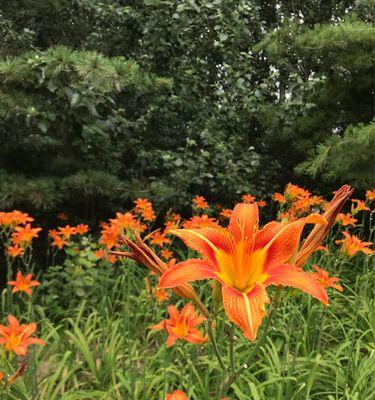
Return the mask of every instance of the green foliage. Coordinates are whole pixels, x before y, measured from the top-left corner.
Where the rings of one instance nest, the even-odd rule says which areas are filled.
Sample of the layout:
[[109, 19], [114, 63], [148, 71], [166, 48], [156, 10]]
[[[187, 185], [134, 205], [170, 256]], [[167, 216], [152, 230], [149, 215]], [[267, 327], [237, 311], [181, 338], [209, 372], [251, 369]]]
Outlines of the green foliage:
[[[329, 142], [331, 137], [342, 136], [349, 126], [366, 125], [373, 119], [372, 98], [373, 79], [374, 29], [371, 24], [371, 2], [367, 1], [239, 1], [205, 0], [122, 2], [105, 0], [55, 1], [16, 0], [1, 6], [0, 29], [6, 39], [0, 45], [0, 101], [1, 167], [9, 175], [0, 186], [3, 203], [55, 211], [62, 203], [74, 209], [74, 203], [67, 204], [68, 195], [54, 190], [78, 174], [87, 174], [89, 183], [94, 174], [103, 173], [115, 188], [109, 196], [105, 180], [97, 180], [98, 190], [106, 195], [96, 195], [88, 188], [84, 206], [79, 204], [75, 212], [94, 215], [108, 212], [110, 206], [120, 207], [140, 194], [154, 198], [160, 207], [186, 206], [188, 198], [197, 193], [224, 203], [232, 201], [239, 192], [249, 191], [262, 196], [296, 179], [296, 166], [305, 162], [318, 146]], [[46, 202], [30, 201], [28, 195], [16, 197], [8, 182], [12, 179], [30, 181], [45, 194]], [[299, 183], [318, 186], [321, 191], [330, 191], [327, 184], [315, 182], [306, 174], [299, 177]], [[350, 176], [341, 178], [357, 182], [362, 178]]]
[[[90, 260], [93, 245], [86, 241], [83, 247], [84, 253], [69, 256], [75, 265], [66, 265], [67, 272], [52, 271], [47, 282], [43, 281], [43, 298], [55, 304], [65, 305], [60, 308], [47, 307], [47, 315], [60, 321], [53, 326], [41, 306], [35, 306], [34, 317], [43, 319], [39, 327], [48, 346], [35, 349], [36, 364], [29, 367], [25, 375], [20, 378], [4, 396], [4, 400], [29, 398], [54, 400], [107, 399], [164, 400], [165, 393], [178, 389], [185, 390], [190, 399], [211, 400], [215, 396], [221, 371], [214, 358], [209, 343], [203, 347], [179, 343], [170, 348], [165, 346], [165, 333], [153, 333], [146, 328], [166, 317], [165, 307], [146, 295], [142, 279], [149, 273], [132, 262], [125, 262], [121, 270], [111, 274], [103, 264], [94, 266]], [[231, 400], [249, 399], [254, 400], [276, 399], [314, 400], [344, 398], [370, 400], [373, 394], [375, 319], [373, 294], [375, 282], [368, 259], [358, 255], [350, 262], [338, 258], [334, 248], [329, 248], [332, 256], [322, 255], [313, 261], [335, 274], [339, 270], [345, 292], [330, 291], [330, 307], [324, 308], [308, 295], [289, 291], [285, 293], [268, 338], [258, 355], [237, 381], [228, 395]], [[234, 343], [236, 363], [242, 363], [246, 358], [252, 345], [235, 329], [236, 339]], [[220, 349], [227, 346], [228, 339], [224, 332], [225, 320], [222, 312], [215, 331]], [[210, 302], [211, 286], [207, 283], [198, 285]], [[85, 290], [85, 294], [73, 293], [73, 287]], [[97, 270], [97, 279], [91, 279], [92, 270]], [[223, 352], [224, 363], [229, 363], [229, 356]], [[177, 298], [173, 297], [170, 302], [175, 305]], [[40, 296], [34, 299], [36, 304], [40, 302]], [[25, 311], [24, 318], [30, 318]], [[83, 257], [85, 262], [78, 260]]]
[[332, 181], [348, 182], [359, 188], [365, 189], [373, 186], [374, 170], [370, 167], [375, 165], [375, 147], [375, 123], [371, 123], [367, 125], [349, 126], [342, 136], [331, 136], [325, 143], [318, 146], [315, 154], [307, 161], [301, 164], [297, 168], [297, 172], [305, 172], [315, 177], [321, 173], [325, 179]]

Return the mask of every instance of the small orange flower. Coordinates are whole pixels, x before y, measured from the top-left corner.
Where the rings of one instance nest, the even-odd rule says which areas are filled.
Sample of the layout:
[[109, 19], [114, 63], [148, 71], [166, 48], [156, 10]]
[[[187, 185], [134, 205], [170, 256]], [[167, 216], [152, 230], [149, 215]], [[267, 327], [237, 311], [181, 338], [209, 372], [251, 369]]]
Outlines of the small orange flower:
[[70, 225], [66, 225], [66, 226], [58, 228], [61, 235], [68, 240], [69, 240], [71, 236], [76, 234], [77, 232], [75, 227], [71, 227]]
[[286, 198], [293, 199], [291, 200], [299, 199], [307, 197], [307, 198], [310, 197], [310, 192], [304, 189], [303, 189], [296, 185], [289, 183], [286, 187], [286, 188], [284, 193]]
[[41, 228], [31, 228], [31, 224], [29, 222], [25, 227], [21, 227], [21, 226], [16, 227], [14, 232], [12, 235], [13, 242], [16, 244], [20, 244], [21, 243], [27, 245], [31, 243], [32, 239], [38, 237], [38, 232], [41, 231]]
[[152, 221], [156, 219], [156, 216], [153, 210], [152, 203], [147, 199], [143, 198], [139, 198], [134, 201], [135, 207], [134, 209], [135, 213], [140, 214], [146, 222], [147, 221]]
[[66, 245], [68, 244], [68, 241], [60, 236], [56, 236], [53, 240], [51, 244], [51, 245], [56, 247], [60, 250]]
[[339, 284], [338, 285], [339, 279], [338, 277], [329, 277], [329, 272], [320, 268], [316, 265], [313, 265], [313, 269], [314, 268], [316, 272], [311, 274], [313, 275], [322, 286], [324, 288], [332, 287], [333, 288], [341, 292], [343, 291], [343, 287]]
[[221, 216], [225, 219], [229, 219], [231, 217], [232, 211], [231, 209], [223, 209], [220, 213]]
[[242, 194], [242, 199], [243, 203], [245, 203], [249, 204], [254, 203], [255, 199], [255, 197], [250, 194], [244, 194], [243, 196]]
[[366, 199], [370, 201], [374, 201], [375, 199], [375, 189], [371, 189], [373, 190], [367, 190], [366, 193]]
[[174, 305], [170, 305], [168, 308], [170, 319], [163, 320], [157, 324], [149, 328], [156, 331], [165, 330], [168, 334], [167, 343], [167, 347], [172, 346], [179, 338], [194, 344], [199, 344], [204, 343], [207, 339], [203, 335], [196, 327], [206, 320], [206, 318], [197, 314], [192, 303], [185, 305], [180, 314]]
[[357, 221], [357, 219], [351, 217], [351, 216], [348, 212], [347, 214], [339, 213], [337, 216], [336, 221], [340, 223], [341, 223], [342, 226], [351, 226], [349, 225], [355, 226], [355, 224]]
[[189, 400], [184, 392], [179, 390], [175, 390], [170, 394], [166, 394], [165, 400]]
[[350, 258], [354, 256], [357, 252], [361, 252], [367, 255], [373, 254], [373, 250], [372, 250], [367, 247], [373, 244], [372, 242], [364, 242], [360, 240], [357, 236], [353, 235], [352, 236], [347, 232], [342, 232], [346, 239], [336, 240], [336, 244], [342, 243], [341, 252]]
[[17, 225], [25, 225], [26, 223], [34, 221], [34, 219], [27, 214], [17, 210], [15, 210], [11, 212], [0, 212], [0, 225], [7, 227], [13, 227]]
[[162, 233], [159, 231], [154, 231], [150, 236], [150, 242], [155, 245], [161, 247], [165, 246], [164, 245], [164, 244], [168, 244], [172, 241], [166, 237], [164, 233]]
[[260, 207], [265, 207], [266, 205], [266, 201], [262, 200], [260, 200], [257, 202], [259, 208]]
[[44, 341], [38, 338], [30, 337], [32, 335], [36, 332], [37, 324], [33, 323], [20, 325], [17, 319], [14, 316], [10, 315], [7, 317], [8, 321], [8, 326], [0, 325], [0, 344], [5, 345], [5, 350], [12, 351], [17, 355], [21, 356], [25, 356], [29, 345], [35, 344], [43, 346], [46, 345]]
[[166, 290], [157, 288], [153, 293], [154, 297], [156, 298], [158, 302], [163, 302], [167, 300], [168, 300], [169, 296]]
[[20, 291], [22, 291], [31, 296], [32, 293], [30, 288], [32, 287], [39, 286], [41, 282], [34, 280], [32, 280], [32, 274], [28, 274], [24, 277], [20, 271], [18, 271], [16, 276], [16, 280], [14, 281], [8, 281], [8, 285], [13, 286], [14, 286], [12, 292], [13, 293]]
[[370, 211], [370, 208], [365, 205], [365, 202], [357, 199], [352, 199], [351, 201], [356, 204], [355, 208], [353, 204], [351, 212], [353, 216], [354, 215], [359, 212], [362, 211]]
[[12, 246], [12, 245], [7, 248], [7, 254], [11, 255], [14, 259], [16, 257], [24, 254], [24, 248], [21, 247], [17, 244]]
[[83, 235], [89, 231], [89, 229], [88, 225], [84, 224], [80, 223], [82, 224], [78, 224], [75, 228], [76, 234]]
[[61, 212], [57, 214], [57, 218], [62, 221], [68, 221], [69, 218], [68, 218], [67, 214], [66, 214], [62, 212]]
[[160, 253], [161, 253], [161, 255], [165, 260], [169, 260], [173, 255], [173, 252], [167, 249], [162, 249]]
[[276, 192], [277, 193], [274, 193], [272, 197], [273, 197], [273, 199], [281, 204], [284, 204], [286, 201], [285, 197], [280, 193]]
[[184, 229], [191, 228], [195, 228], [214, 227], [218, 227], [218, 225], [216, 222], [215, 218], [212, 218], [205, 214], [201, 215], [203, 216], [194, 216], [190, 219], [185, 221], [183, 224]]
[[194, 207], [198, 208], [199, 209], [203, 209], [203, 210], [209, 207], [209, 205], [206, 200], [203, 196], [195, 196], [193, 199], [193, 203]]

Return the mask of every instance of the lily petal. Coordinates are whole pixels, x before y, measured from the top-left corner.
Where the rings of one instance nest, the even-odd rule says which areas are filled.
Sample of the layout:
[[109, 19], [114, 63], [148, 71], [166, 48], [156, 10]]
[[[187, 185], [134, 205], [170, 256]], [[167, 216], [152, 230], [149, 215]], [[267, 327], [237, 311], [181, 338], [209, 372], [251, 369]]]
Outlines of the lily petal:
[[227, 253], [230, 253], [233, 246], [233, 240], [229, 232], [225, 228], [219, 227], [209, 227], [197, 229], [185, 229], [171, 230], [170, 233], [175, 235], [182, 239], [187, 246], [201, 254], [206, 260], [210, 261], [213, 265], [217, 265], [217, 261], [215, 256], [217, 252], [223, 251]]
[[256, 283], [253, 289], [248, 293], [242, 293], [228, 286], [223, 285], [222, 289], [223, 305], [228, 316], [231, 321], [241, 328], [245, 337], [253, 341], [256, 337], [258, 329], [261, 324], [262, 320], [266, 313], [265, 310], [265, 304], [270, 302], [266, 292], [264, 285]]
[[265, 286], [271, 285], [277, 285], [290, 286], [301, 290], [311, 295], [315, 298], [319, 300], [326, 305], [328, 304], [328, 297], [326, 291], [311, 274], [303, 271], [294, 265], [290, 264], [283, 264], [272, 268], [267, 271], [267, 273], [269, 276], [264, 283]]
[[277, 264], [282, 264], [288, 262], [297, 252], [304, 226], [308, 223], [317, 224], [325, 224], [326, 220], [320, 214], [310, 214], [309, 216], [287, 224], [280, 230], [266, 246], [265, 249], [267, 253], [265, 264], [265, 269], [275, 266]]
[[190, 259], [183, 262], [177, 264], [169, 268], [159, 279], [159, 288], [173, 288], [184, 284], [189, 282], [193, 282], [199, 280], [215, 278], [216, 274], [214, 268], [207, 262], [203, 260], [199, 259]]
[[242, 240], [251, 241], [256, 232], [258, 228], [259, 216], [258, 207], [256, 203], [251, 204], [241, 203], [236, 205], [233, 211], [230, 219], [229, 228], [235, 238], [236, 242], [240, 242]]

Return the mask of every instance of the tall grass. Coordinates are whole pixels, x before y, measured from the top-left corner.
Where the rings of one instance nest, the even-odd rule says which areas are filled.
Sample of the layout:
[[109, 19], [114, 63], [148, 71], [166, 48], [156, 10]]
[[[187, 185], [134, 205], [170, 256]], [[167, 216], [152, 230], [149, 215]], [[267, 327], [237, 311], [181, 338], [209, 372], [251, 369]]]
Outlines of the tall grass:
[[[57, 324], [49, 322], [53, 316], [45, 313], [45, 308], [37, 306], [25, 308], [23, 304], [15, 305], [25, 313], [42, 322], [41, 329], [48, 346], [34, 349], [27, 372], [3, 395], [3, 399], [74, 400], [102, 399], [163, 400], [166, 392], [180, 388], [186, 391], [190, 399], [204, 400], [215, 399], [222, 374], [209, 344], [200, 347], [182, 343], [167, 350], [164, 334], [151, 332], [147, 327], [165, 318], [165, 304], [161, 308], [154, 298], [147, 295], [143, 281], [146, 271], [127, 260], [115, 273], [108, 271], [108, 279], [96, 282], [94, 290], [74, 307], [66, 309], [66, 317]], [[314, 261], [332, 272], [340, 271], [344, 292], [330, 291], [330, 305], [326, 309], [310, 297], [292, 290], [285, 291], [266, 341], [260, 351], [233, 386], [229, 394], [229, 399], [280, 400], [330, 399], [372, 400], [375, 392], [375, 278], [372, 266], [366, 258], [359, 256], [349, 263], [335, 255], [324, 255]], [[237, 365], [243, 363], [253, 344], [243, 338], [240, 332], [229, 325], [221, 312], [215, 332], [220, 348], [227, 349], [228, 331], [234, 339], [234, 354]], [[208, 282], [199, 288], [203, 297], [209, 297], [210, 287]], [[224, 361], [229, 364], [229, 354], [223, 353]], [[171, 302], [181, 301], [172, 297]]]

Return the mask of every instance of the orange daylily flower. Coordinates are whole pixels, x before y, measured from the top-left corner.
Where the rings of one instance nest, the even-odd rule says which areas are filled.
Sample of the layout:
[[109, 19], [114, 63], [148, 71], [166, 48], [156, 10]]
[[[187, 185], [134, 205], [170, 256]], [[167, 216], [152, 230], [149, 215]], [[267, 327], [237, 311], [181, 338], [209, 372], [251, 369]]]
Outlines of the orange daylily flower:
[[158, 230], [156, 231], [155, 231], [151, 234], [150, 235], [150, 241], [151, 243], [160, 247], [162, 247], [165, 245], [163, 244], [168, 244], [172, 241], [166, 237], [164, 233], [162, 233]]
[[68, 218], [67, 214], [66, 214], [62, 212], [61, 212], [57, 214], [57, 218], [62, 221], [68, 221], [69, 218]]
[[24, 277], [20, 271], [18, 271], [16, 275], [16, 280], [14, 281], [8, 281], [8, 285], [13, 286], [14, 286], [12, 292], [13, 293], [15, 293], [19, 291], [22, 291], [31, 296], [32, 293], [30, 288], [32, 287], [39, 286], [41, 282], [34, 280], [32, 280], [32, 274], [28, 274]]
[[69, 240], [71, 236], [76, 234], [77, 233], [76, 228], [69, 225], [66, 225], [66, 226], [58, 228], [61, 235], [68, 240]]
[[28, 345], [36, 344], [42, 346], [46, 345], [44, 341], [38, 338], [34, 337], [30, 337], [35, 333], [37, 328], [37, 324], [33, 323], [20, 325], [17, 319], [14, 316], [10, 315], [7, 317], [8, 321], [8, 326], [0, 325], [0, 344], [5, 345], [5, 350], [12, 351], [17, 355], [22, 356], [26, 355]]
[[226, 209], [228, 208], [224, 209], [220, 212], [220, 216], [221, 216], [225, 219], [229, 219], [231, 217], [232, 211], [231, 209]]
[[156, 298], [158, 302], [163, 302], [167, 300], [168, 300], [169, 296], [167, 292], [163, 289], [157, 288], [153, 293], [154, 297]]
[[337, 216], [336, 221], [340, 223], [344, 226], [348, 226], [350, 225], [355, 226], [355, 224], [357, 221], [357, 219], [350, 217], [352, 216], [348, 213], [344, 214], [343, 213], [339, 213]]
[[20, 226], [16, 227], [14, 232], [12, 235], [13, 242], [16, 244], [20, 244], [21, 243], [27, 245], [31, 243], [32, 239], [38, 237], [38, 232], [42, 230], [42, 228], [31, 228], [31, 224], [29, 223], [25, 225], [27, 226], [22, 227]]
[[11, 255], [14, 259], [16, 257], [24, 254], [24, 248], [19, 246], [18, 244], [14, 245], [8, 246], [7, 251], [6, 249], [7, 254]]
[[165, 400], [189, 400], [184, 392], [179, 390], [175, 390], [170, 394], [166, 394]]
[[162, 257], [166, 260], [169, 260], [172, 256], [173, 258], [173, 252], [167, 249], [162, 249], [160, 253]]
[[365, 202], [357, 199], [352, 199], [351, 201], [356, 204], [355, 208], [353, 204], [351, 212], [354, 215], [359, 212], [362, 211], [370, 211], [370, 208], [365, 205]]
[[243, 203], [247, 203], [250, 204], [254, 202], [255, 201], [255, 197], [250, 194], [244, 194], [243, 196], [242, 194], [242, 199]]
[[206, 342], [207, 339], [196, 327], [207, 319], [203, 316], [199, 316], [191, 302], [185, 305], [180, 314], [174, 305], [170, 305], [168, 308], [170, 318], [162, 321], [155, 325], [149, 328], [156, 331], [165, 330], [168, 334], [167, 343], [167, 347], [172, 346], [179, 338], [194, 344], [200, 344]]
[[285, 203], [286, 201], [285, 197], [280, 193], [276, 192], [277, 193], [274, 193], [272, 197], [273, 197], [273, 199], [281, 204]]
[[258, 202], [257, 200], [258, 207], [265, 207], [267, 204], [265, 200], [259, 200]]
[[30, 217], [28, 214], [17, 210], [13, 210], [12, 212], [0, 212], [0, 225], [3, 226], [9, 227], [10, 226], [14, 227], [16, 225], [25, 225], [26, 223], [34, 221], [34, 218]]
[[375, 199], [375, 189], [371, 189], [373, 190], [367, 190], [366, 193], [366, 199], [370, 201], [374, 201]]
[[216, 222], [215, 218], [212, 218], [205, 214], [201, 215], [203, 216], [193, 216], [191, 219], [187, 220], [183, 223], [183, 227], [186, 228], [200, 228], [214, 226], [212, 227], [217, 227], [218, 225]]
[[83, 235], [89, 231], [89, 226], [86, 224], [81, 224], [83, 223], [79, 224], [75, 227], [76, 234]]
[[299, 187], [299, 186], [289, 183], [286, 187], [284, 193], [286, 197], [292, 199], [292, 200], [296, 199], [300, 199], [306, 197], [310, 197], [310, 193], [309, 191]]
[[329, 303], [327, 293], [310, 275], [292, 264], [293, 258], [297, 252], [301, 234], [306, 223], [321, 224], [326, 223], [325, 219], [317, 213], [290, 223], [269, 223], [262, 229], [258, 230], [258, 206], [254, 204], [247, 204], [241, 203], [234, 208], [228, 229], [221, 228], [182, 229], [171, 232], [182, 239], [187, 246], [197, 251], [202, 255], [204, 259], [189, 259], [170, 268], [163, 274], [159, 281], [159, 288], [172, 288], [186, 283], [204, 279], [214, 279], [222, 284], [222, 296], [224, 308], [230, 320], [241, 328], [245, 337], [251, 340], [255, 340], [258, 329], [265, 314], [265, 304], [269, 302], [266, 287], [270, 285], [279, 285], [296, 287], [315, 297], [325, 304]]
[[311, 274], [313, 275], [322, 286], [324, 288], [332, 287], [333, 288], [341, 292], [343, 291], [343, 287], [339, 284], [338, 285], [339, 279], [338, 277], [329, 277], [329, 272], [325, 270], [322, 269], [316, 265], [313, 265], [313, 269], [314, 268], [316, 272]]
[[153, 210], [152, 203], [147, 199], [143, 198], [139, 198], [134, 201], [135, 206], [134, 211], [142, 216], [144, 220], [148, 221], [152, 221], [156, 219], [156, 216]]
[[200, 196], [195, 196], [193, 199], [193, 203], [194, 207], [198, 208], [199, 209], [205, 209], [209, 207], [209, 205], [205, 198], [206, 197]]
[[347, 232], [342, 232], [345, 237], [345, 239], [337, 240], [334, 242], [337, 244], [342, 243], [341, 252], [350, 258], [354, 256], [357, 252], [361, 252], [367, 255], [373, 254], [373, 250], [372, 250], [367, 247], [373, 244], [372, 242], [364, 242], [360, 240], [357, 236], [353, 235], [352, 236]]

